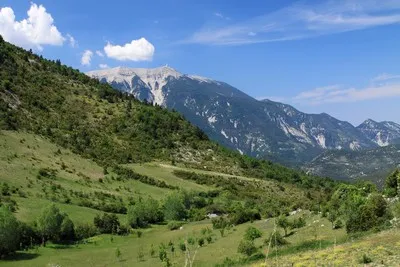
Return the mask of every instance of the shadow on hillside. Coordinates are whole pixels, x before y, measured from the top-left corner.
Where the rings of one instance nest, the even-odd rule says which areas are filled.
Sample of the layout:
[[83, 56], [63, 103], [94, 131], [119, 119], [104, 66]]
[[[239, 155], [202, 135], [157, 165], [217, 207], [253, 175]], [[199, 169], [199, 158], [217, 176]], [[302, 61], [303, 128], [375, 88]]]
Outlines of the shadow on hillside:
[[19, 252], [14, 253], [16, 254], [6, 256], [6, 257], [1, 260], [6, 261], [17, 261], [30, 260], [38, 257], [40, 255], [37, 253]]

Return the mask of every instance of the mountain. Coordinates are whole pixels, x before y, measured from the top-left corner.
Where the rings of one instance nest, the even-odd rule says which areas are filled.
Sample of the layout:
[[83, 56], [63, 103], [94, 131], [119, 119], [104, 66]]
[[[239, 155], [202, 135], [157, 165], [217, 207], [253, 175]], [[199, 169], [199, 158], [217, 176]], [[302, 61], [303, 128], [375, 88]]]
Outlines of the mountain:
[[334, 150], [325, 152], [314, 159], [303, 167], [303, 170], [311, 174], [326, 176], [341, 180], [367, 179], [373, 181], [382, 186], [386, 176], [397, 167], [400, 167], [400, 145], [388, 145], [388, 146], [376, 148], [371, 150], [355, 151]]
[[259, 101], [226, 83], [198, 76], [179, 73], [171, 67], [166, 66], [153, 69], [117, 68], [87, 72], [89, 76], [110, 84], [116, 89], [132, 94], [140, 100], [146, 100], [165, 107], [176, 110], [185, 116], [191, 122], [199, 127], [214, 140], [226, 146], [248, 155], [262, 158], [266, 157], [275, 161], [291, 165], [298, 165], [311, 160], [318, 155], [328, 149], [341, 149], [354, 151], [377, 147], [377, 144], [348, 122], [338, 120], [324, 113], [320, 114], [305, 114], [288, 105], [268, 100]]
[[358, 126], [357, 125], [357, 129], [363, 133], [368, 139], [380, 146], [387, 146], [393, 144], [400, 143], [400, 125], [396, 123], [387, 121], [382, 122], [378, 122], [368, 119]]

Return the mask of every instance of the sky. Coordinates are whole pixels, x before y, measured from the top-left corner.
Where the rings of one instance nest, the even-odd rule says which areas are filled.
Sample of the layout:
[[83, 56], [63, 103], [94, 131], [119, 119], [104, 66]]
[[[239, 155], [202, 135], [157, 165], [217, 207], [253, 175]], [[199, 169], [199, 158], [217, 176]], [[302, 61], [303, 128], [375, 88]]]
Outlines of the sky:
[[390, 120], [400, 123], [400, 4], [400, 0], [374, 0], [296, 1], [282, 0], [278, 1], [186, 0], [115, 0], [107, 3], [98, 0], [40, 1], [28, 1], [2, 0], [0, 4], [0, 33], [5, 40], [52, 59], [60, 59], [63, 63], [85, 71], [119, 66], [152, 68], [167, 65], [182, 73], [199, 75], [226, 82], [258, 99], [267, 98], [292, 105], [301, 111], [309, 113], [327, 113], [339, 119], [348, 121], [356, 125], [369, 118], [379, 121]]

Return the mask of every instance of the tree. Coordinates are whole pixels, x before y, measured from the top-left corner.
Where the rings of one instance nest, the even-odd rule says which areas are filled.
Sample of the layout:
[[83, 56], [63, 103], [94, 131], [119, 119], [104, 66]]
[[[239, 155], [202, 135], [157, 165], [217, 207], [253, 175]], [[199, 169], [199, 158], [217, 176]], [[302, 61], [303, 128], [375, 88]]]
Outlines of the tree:
[[102, 217], [98, 215], [94, 218], [94, 225], [99, 229], [100, 233], [106, 233], [111, 234], [118, 233], [120, 225], [120, 223], [118, 218], [115, 214], [111, 214], [103, 213]]
[[248, 227], [245, 233], [244, 238], [245, 239], [251, 241], [253, 241], [258, 238], [262, 236], [262, 232], [258, 229], [252, 226]]
[[400, 172], [399, 170], [395, 170], [391, 175], [386, 178], [385, 183], [385, 193], [390, 197], [394, 197], [399, 194], [400, 188]]
[[282, 215], [278, 217], [277, 221], [277, 225], [282, 228], [284, 229], [285, 235], [286, 237], [287, 235], [287, 231], [290, 226], [290, 222], [288, 220], [286, 216]]
[[327, 217], [329, 221], [330, 221], [332, 225], [332, 229], [334, 229], [334, 224], [338, 217], [338, 215], [336, 211], [332, 210], [330, 211], [329, 212], [328, 217]]
[[164, 206], [164, 211], [165, 219], [170, 220], [182, 220], [187, 218], [187, 212], [184, 204], [181, 195], [177, 193], [172, 193], [174, 194], [169, 195], [165, 201]]
[[247, 256], [251, 256], [253, 254], [257, 251], [257, 249], [254, 244], [253, 241], [245, 240], [241, 240], [238, 246], [238, 252], [243, 254]]
[[20, 236], [19, 228], [19, 224], [17, 220], [11, 212], [5, 207], [0, 207], [0, 258], [4, 256], [17, 250], [19, 244]]
[[51, 205], [43, 209], [37, 221], [37, 227], [41, 235], [42, 239], [42, 244], [44, 247], [47, 240], [57, 241], [61, 230], [61, 226], [64, 218], [65, 217], [55, 205], [51, 203]]
[[149, 199], [140, 201], [133, 205], [128, 208], [127, 216], [127, 220], [129, 225], [134, 228], [139, 228], [146, 227], [148, 224], [161, 222], [163, 219], [163, 215], [161, 211], [159, 206], [158, 201], [150, 198]]
[[70, 219], [66, 216], [63, 220], [61, 225], [60, 234], [60, 240], [65, 241], [73, 241], [75, 238], [75, 230], [74, 225], [71, 219]]

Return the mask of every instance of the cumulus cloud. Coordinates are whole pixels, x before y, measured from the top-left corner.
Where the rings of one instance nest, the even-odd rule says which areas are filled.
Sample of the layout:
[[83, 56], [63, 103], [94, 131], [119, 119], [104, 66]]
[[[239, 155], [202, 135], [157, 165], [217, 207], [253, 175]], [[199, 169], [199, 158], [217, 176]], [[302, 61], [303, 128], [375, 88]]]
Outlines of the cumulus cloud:
[[105, 69], [110, 67], [106, 64], [99, 64], [99, 66], [101, 69]]
[[90, 65], [93, 54], [94, 53], [90, 50], [85, 50], [82, 56], [81, 60], [81, 64], [84, 66], [88, 66]]
[[101, 51], [97, 50], [96, 53], [98, 56], [103, 57], [104, 57], [104, 55]]
[[0, 33], [5, 40], [25, 48], [34, 48], [39, 50], [43, 50], [43, 45], [56, 45], [60, 46], [64, 44], [65, 39], [54, 24], [52, 16], [48, 13], [43, 5], [37, 5], [32, 2], [30, 8], [27, 13], [28, 17], [20, 21], [17, 21], [13, 10], [9, 7], [4, 7], [0, 9]]
[[144, 38], [141, 38], [137, 40], [132, 40], [131, 42], [126, 44], [122, 46], [118, 45], [113, 45], [109, 43], [104, 47], [104, 51], [107, 57], [122, 61], [151, 61], [153, 57], [155, 49], [153, 45]]
[[[256, 43], [284, 41], [295, 40], [364, 29], [375, 27], [400, 23], [400, 1], [396, 0], [349, 0], [321, 1], [317, 2], [309, 0], [296, 2], [278, 10], [245, 20], [239, 22], [222, 25], [219, 23], [211, 26], [209, 22], [180, 43], [193, 43], [213, 45], [240, 45]], [[214, 15], [220, 18], [225, 18], [221, 13], [215, 13]]]

